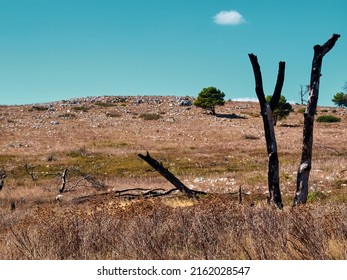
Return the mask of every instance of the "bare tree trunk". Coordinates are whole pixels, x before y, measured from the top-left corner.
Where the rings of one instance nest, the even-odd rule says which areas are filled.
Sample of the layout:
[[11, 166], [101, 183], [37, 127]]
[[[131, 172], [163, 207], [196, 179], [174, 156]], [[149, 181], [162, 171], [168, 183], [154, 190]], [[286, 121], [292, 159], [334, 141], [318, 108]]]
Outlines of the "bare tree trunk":
[[302, 85], [300, 85], [300, 93], [299, 91], [301, 101], [301, 105], [303, 105], [308, 102], [305, 100], [304, 99], [305, 95], [309, 92], [309, 85], [307, 85], [306, 84], [305, 89], [306, 87], [305, 92]]
[[310, 171], [312, 166], [312, 158], [313, 136], [314, 117], [315, 115], [318, 101], [319, 91], [319, 85], [321, 74], [321, 68], [324, 55], [330, 51], [334, 46], [340, 35], [334, 33], [331, 38], [323, 45], [318, 45], [314, 46], [314, 55], [312, 65], [309, 93], [309, 98], [304, 116], [304, 121], [303, 140], [301, 161], [297, 173], [297, 187], [294, 199], [294, 206], [306, 203], [308, 194], [308, 188]]
[[277, 149], [277, 144], [275, 136], [274, 125], [275, 121], [274, 119], [273, 112], [279, 102], [284, 81], [285, 66], [285, 62], [279, 62], [279, 67], [276, 85], [273, 95], [269, 103], [266, 100], [265, 95], [263, 89], [262, 77], [260, 68], [257, 57], [253, 54], [249, 54], [250, 61], [251, 61], [254, 73], [255, 81], [256, 86], [255, 89], [259, 102], [261, 109], [261, 113], [263, 120], [266, 142], [267, 150], [269, 158], [268, 163], [268, 185], [270, 197], [269, 200], [270, 204], [275, 204], [280, 210], [283, 206], [281, 198], [281, 194], [279, 184], [279, 165]]
[[138, 154], [139, 157], [145, 161], [156, 170], [165, 178], [179, 190], [191, 198], [195, 196], [195, 195], [199, 193], [201, 194], [205, 194], [204, 192], [194, 191], [185, 186], [181, 181], [177, 178], [167, 169], [163, 167], [162, 163], [160, 163], [151, 157], [149, 153], [147, 151], [147, 155], [145, 156], [141, 154]]

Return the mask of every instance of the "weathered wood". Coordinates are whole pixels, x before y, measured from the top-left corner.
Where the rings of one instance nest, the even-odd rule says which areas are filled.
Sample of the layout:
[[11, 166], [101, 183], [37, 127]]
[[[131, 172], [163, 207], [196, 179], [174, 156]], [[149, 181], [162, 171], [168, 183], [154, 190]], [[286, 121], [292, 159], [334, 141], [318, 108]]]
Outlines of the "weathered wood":
[[239, 204], [242, 204], [242, 188], [240, 185], [238, 192], [238, 200]]
[[162, 163], [160, 163], [150, 156], [150, 153], [149, 155], [148, 151], [146, 155], [138, 154], [139, 157], [145, 161], [152, 167], [156, 170], [165, 178], [179, 190], [186, 195], [191, 198], [196, 196], [198, 194], [205, 194], [204, 192], [196, 191], [192, 190], [187, 187], [176, 177], [167, 169], [163, 167]]
[[5, 172], [5, 171], [0, 170], [0, 191], [1, 191], [4, 185], [5, 180], [7, 176]]
[[61, 175], [62, 182], [61, 186], [59, 190], [60, 193], [63, 193], [65, 191], [66, 183], [66, 178], [68, 170], [69, 169], [64, 169], [63, 173]]
[[249, 56], [253, 69], [255, 80], [255, 90], [259, 101], [264, 127], [266, 143], [268, 155], [268, 187], [270, 196], [268, 201], [281, 209], [283, 207], [279, 183], [279, 165], [277, 147], [274, 126], [274, 119], [273, 112], [279, 102], [284, 81], [285, 66], [285, 62], [279, 62], [279, 67], [276, 85], [270, 102], [266, 102], [266, 98], [264, 92], [261, 71], [257, 57], [253, 54], [249, 54]]
[[323, 45], [314, 45], [314, 54], [312, 64], [310, 85], [309, 86], [309, 97], [306, 110], [304, 114], [304, 119], [303, 140], [301, 161], [297, 173], [297, 187], [294, 199], [294, 206], [301, 204], [305, 204], [307, 200], [309, 184], [309, 177], [312, 164], [313, 131], [314, 123], [314, 117], [316, 112], [319, 94], [319, 85], [321, 74], [322, 61], [325, 54], [329, 52], [334, 46], [340, 35], [334, 33], [331, 38]]

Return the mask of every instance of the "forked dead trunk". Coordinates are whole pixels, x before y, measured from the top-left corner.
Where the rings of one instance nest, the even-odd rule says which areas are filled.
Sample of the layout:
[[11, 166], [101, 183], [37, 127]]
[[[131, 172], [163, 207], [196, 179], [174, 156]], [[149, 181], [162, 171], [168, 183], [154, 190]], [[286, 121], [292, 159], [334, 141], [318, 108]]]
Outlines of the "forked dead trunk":
[[261, 110], [261, 113], [263, 120], [268, 156], [268, 187], [270, 196], [269, 199], [270, 204], [274, 204], [280, 209], [283, 207], [279, 183], [279, 165], [277, 148], [277, 144], [275, 135], [274, 124], [275, 124], [273, 112], [279, 102], [284, 81], [285, 66], [285, 62], [280, 62], [279, 65], [277, 80], [274, 92], [270, 102], [266, 102], [265, 95], [263, 89], [262, 77], [260, 68], [257, 57], [253, 54], [249, 54], [250, 61], [251, 61], [254, 73], [255, 81], [256, 86], [255, 89], [259, 102]]

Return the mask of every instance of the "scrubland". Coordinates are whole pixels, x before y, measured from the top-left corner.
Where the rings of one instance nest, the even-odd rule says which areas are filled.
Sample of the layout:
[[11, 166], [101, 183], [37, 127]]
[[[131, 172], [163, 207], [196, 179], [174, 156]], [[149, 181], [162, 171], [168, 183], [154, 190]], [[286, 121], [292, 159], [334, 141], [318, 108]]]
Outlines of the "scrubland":
[[[267, 205], [267, 158], [262, 121], [258, 103], [226, 102], [226, 106], [217, 108], [218, 116], [211, 116], [192, 106], [179, 106], [180, 99], [172, 97], [99, 97], [44, 104], [0, 107], [0, 169], [6, 176], [0, 195], [0, 259], [347, 259], [347, 138], [347, 115], [344, 109], [320, 107], [316, 116], [330, 115], [339, 116], [341, 123], [314, 123], [313, 167], [310, 178], [310, 191], [307, 205], [291, 208], [296, 185], [296, 170], [300, 162], [303, 124], [302, 106], [296, 105], [288, 118], [277, 123], [276, 132], [280, 164], [280, 186], [285, 207], [281, 211]], [[172, 196], [146, 199], [140, 197], [131, 200], [116, 196], [115, 192], [126, 189], [172, 189], [171, 185], [136, 155], [148, 151], [188, 187], [209, 193], [195, 200], [190, 200], [177, 193]], [[63, 169], [68, 169], [67, 190], [57, 201]], [[238, 203], [236, 193], [241, 185], [244, 194], [242, 204]]]

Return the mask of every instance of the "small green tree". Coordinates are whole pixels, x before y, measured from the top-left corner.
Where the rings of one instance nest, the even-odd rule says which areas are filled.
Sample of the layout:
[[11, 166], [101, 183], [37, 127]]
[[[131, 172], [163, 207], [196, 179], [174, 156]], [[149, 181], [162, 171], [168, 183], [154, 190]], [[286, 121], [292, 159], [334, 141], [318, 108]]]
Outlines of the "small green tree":
[[201, 92], [198, 95], [193, 104], [204, 109], [208, 110], [214, 115], [216, 114], [215, 109], [216, 106], [223, 106], [225, 102], [224, 100], [225, 94], [221, 91], [218, 89], [214, 87], [210, 87], [206, 88], [203, 88]]
[[[289, 112], [293, 112], [293, 109], [290, 103], [288, 103], [286, 99], [282, 94], [278, 103], [278, 104], [273, 112], [274, 118], [274, 125], [276, 125], [277, 120], [280, 120], [285, 118], [291, 113]], [[266, 97], [266, 102], [268, 102], [269, 103], [272, 97], [270, 95]]]
[[347, 107], [347, 94], [343, 93], [344, 92], [340, 92], [335, 94], [332, 100], [334, 103], [336, 105], [340, 107]]

